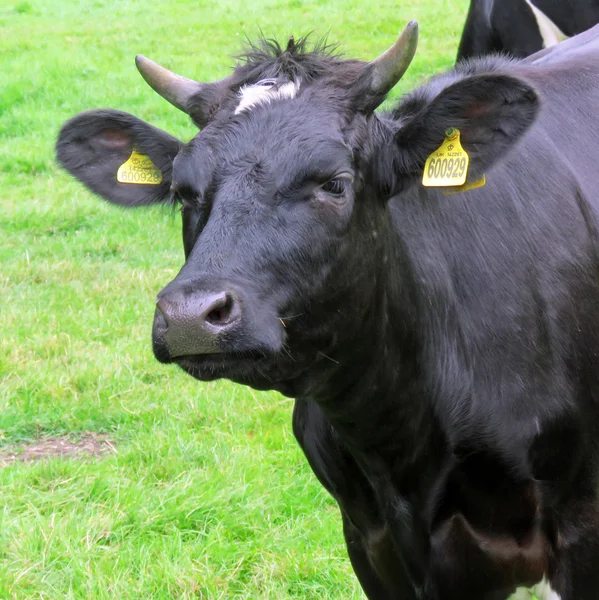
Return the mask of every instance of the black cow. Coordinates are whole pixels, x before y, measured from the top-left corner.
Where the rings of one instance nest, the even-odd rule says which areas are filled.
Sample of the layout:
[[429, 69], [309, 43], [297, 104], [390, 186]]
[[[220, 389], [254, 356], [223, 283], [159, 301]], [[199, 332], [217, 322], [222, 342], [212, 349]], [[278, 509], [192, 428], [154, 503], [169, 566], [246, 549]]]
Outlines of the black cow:
[[[153, 328], [154, 353], [161, 362], [174, 362], [200, 381], [226, 378], [257, 389], [274, 389], [296, 399], [292, 428], [316, 476], [339, 503], [350, 560], [369, 599], [503, 600], [516, 588], [546, 579], [561, 600], [596, 600], [599, 588], [599, 170], [597, 166], [599, 130], [599, 27], [520, 62], [494, 56], [465, 63], [410, 92], [391, 112], [373, 112], [406, 69], [416, 48], [417, 26], [412, 22], [392, 48], [371, 63], [342, 59], [323, 48], [308, 50], [303, 40], [281, 47], [272, 42], [253, 48], [229, 78], [208, 85], [184, 79], [139, 56], [136, 62], [143, 76], [158, 93], [189, 114], [202, 131], [187, 145], [127, 113], [111, 110], [85, 112], [65, 123], [56, 146], [60, 163], [95, 192], [114, 203], [131, 207], [166, 201], [181, 206], [186, 261], [178, 276], [159, 293]], [[451, 195], [421, 184], [426, 159], [457, 129], [470, 160], [469, 182], [486, 173], [486, 185]], [[118, 183], [115, 173], [133, 151], [148, 156], [160, 171], [154, 185]]]
[[458, 60], [474, 57], [493, 52], [506, 52], [517, 57], [525, 57], [582, 32], [599, 23], [599, 0], [471, 0], [467, 19], [458, 50]]

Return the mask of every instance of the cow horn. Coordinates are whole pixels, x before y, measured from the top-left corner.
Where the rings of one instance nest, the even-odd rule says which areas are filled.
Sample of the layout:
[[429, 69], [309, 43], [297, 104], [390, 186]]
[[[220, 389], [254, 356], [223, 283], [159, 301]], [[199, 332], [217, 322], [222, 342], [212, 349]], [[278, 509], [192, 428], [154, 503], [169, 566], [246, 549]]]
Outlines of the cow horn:
[[394, 87], [404, 74], [408, 68], [415, 54], [418, 40], [418, 21], [412, 20], [407, 25], [397, 41], [385, 52], [373, 61], [369, 63], [367, 68], [370, 73], [370, 87], [372, 93], [384, 95]]
[[180, 76], [168, 70], [149, 59], [141, 55], [137, 55], [135, 60], [136, 66], [142, 76], [149, 86], [161, 96], [176, 107], [186, 113], [189, 113], [189, 102], [190, 98], [199, 92], [205, 84], [200, 83]]

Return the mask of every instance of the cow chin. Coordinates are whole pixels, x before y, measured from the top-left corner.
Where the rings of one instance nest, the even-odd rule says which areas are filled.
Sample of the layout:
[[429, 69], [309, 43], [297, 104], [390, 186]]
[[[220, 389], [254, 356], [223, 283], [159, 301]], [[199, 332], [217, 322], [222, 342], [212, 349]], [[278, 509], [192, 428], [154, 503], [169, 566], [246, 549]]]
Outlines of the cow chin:
[[280, 378], [282, 374], [277, 365], [277, 356], [272, 354], [259, 351], [244, 351], [246, 352], [224, 353], [186, 356], [174, 358], [171, 362], [175, 363], [191, 376], [201, 381], [213, 381], [219, 379], [227, 379], [239, 384], [245, 385], [261, 391], [270, 390], [280, 390]]

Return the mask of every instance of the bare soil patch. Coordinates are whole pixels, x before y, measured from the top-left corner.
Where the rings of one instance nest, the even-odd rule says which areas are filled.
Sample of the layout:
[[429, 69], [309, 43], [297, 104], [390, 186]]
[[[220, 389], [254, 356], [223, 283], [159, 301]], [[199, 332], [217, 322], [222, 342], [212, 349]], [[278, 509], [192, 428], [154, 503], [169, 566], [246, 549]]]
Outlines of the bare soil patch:
[[53, 437], [43, 438], [27, 444], [17, 445], [0, 450], [0, 467], [4, 467], [16, 461], [26, 462], [61, 457], [66, 458], [99, 457], [108, 453], [115, 452], [115, 448], [108, 435], [103, 434], [87, 433], [76, 439], [70, 439], [66, 437]]

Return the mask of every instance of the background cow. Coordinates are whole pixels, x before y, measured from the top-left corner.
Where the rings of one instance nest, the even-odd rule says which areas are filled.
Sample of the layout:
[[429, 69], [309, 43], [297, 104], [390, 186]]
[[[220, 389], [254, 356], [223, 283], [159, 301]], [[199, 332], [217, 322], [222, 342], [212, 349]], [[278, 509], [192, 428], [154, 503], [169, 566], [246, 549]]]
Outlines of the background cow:
[[[149, 85], [188, 115], [203, 129], [188, 145], [126, 113], [110, 110], [83, 112], [63, 126], [57, 145], [58, 159], [73, 174], [112, 203], [133, 206], [169, 201], [181, 205], [186, 262], [177, 277], [159, 294], [153, 332], [154, 353], [160, 361], [174, 362], [201, 381], [224, 377], [258, 389], [275, 389], [296, 399], [293, 429], [316, 475], [340, 505], [350, 560], [369, 599], [503, 600], [519, 585], [532, 585], [546, 576], [562, 600], [592, 600], [599, 589], [599, 512], [599, 221], [596, 102], [599, 95], [599, 28], [521, 62], [494, 57], [463, 64], [409, 94], [389, 113], [374, 112], [407, 68], [416, 48], [417, 28], [412, 22], [389, 51], [370, 63], [341, 59], [325, 50], [308, 52], [304, 42], [255, 47], [229, 78], [208, 85], [181, 78], [140, 56], [136, 64]], [[426, 159], [439, 147], [450, 129], [457, 129], [470, 159], [469, 180], [486, 175], [487, 185], [451, 196], [421, 185]], [[134, 154], [148, 157], [159, 174], [152, 185], [119, 182], [117, 173]]]
[[555, 44], [588, 29], [599, 22], [599, 0], [471, 0], [467, 19], [458, 50], [458, 60], [478, 56], [492, 52], [506, 52], [517, 57], [524, 57]]

